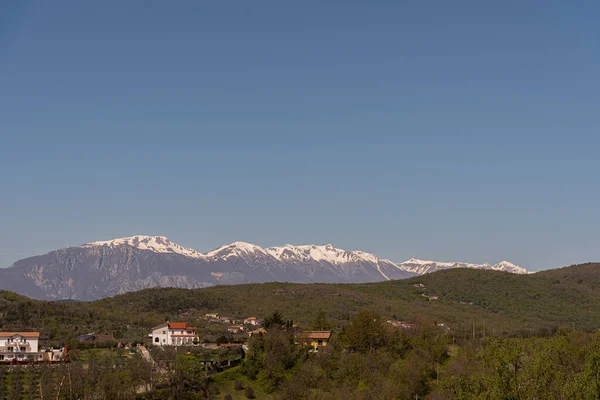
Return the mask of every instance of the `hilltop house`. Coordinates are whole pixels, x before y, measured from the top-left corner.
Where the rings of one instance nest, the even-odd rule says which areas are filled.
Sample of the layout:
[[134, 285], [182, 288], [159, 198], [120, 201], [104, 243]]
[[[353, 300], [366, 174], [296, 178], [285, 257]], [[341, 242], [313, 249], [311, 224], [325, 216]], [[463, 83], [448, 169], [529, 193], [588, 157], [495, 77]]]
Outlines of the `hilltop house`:
[[237, 325], [233, 325], [228, 328], [228, 332], [236, 334], [245, 329], [243, 326]]
[[267, 332], [264, 328], [260, 327], [260, 328], [248, 332], [248, 336], [250, 337], [254, 335], [266, 334]]
[[313, 349], [313, 350], [317, 351], [321, 348], [327, 346], [331, 336], [331, 331], [305, 331], [301, 333], [300, 337], [302, 344], [306, 345], [310, 345]]
[[260, 325], [260, 322], [262, 322], [255, 317], [248, 317], [250, 318], [246, 318], [243, 322], [245, 324], [247, 324], [255, 326]]
[[194, 341], [198, 341], [199, 339], [195, 327], [188, 327], [186, 322], [167, 322], [152, 328], [152, 332], [150, 335], [153, 345], [160, 346], [165, 346], [170, 345], [175, 346], [188, 345], [192, 345]]
[[38, 361], [42, 359], [42, 355], [39, 351], [39, 332], [0, 332], [0, 361]]

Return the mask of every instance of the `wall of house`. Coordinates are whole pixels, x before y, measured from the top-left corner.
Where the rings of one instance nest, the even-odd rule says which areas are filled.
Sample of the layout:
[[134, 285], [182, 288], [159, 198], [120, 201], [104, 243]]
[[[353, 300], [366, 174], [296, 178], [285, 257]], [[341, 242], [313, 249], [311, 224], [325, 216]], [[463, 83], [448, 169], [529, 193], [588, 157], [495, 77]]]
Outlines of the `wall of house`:
[[[39, 340], [38, 338], [16, 338], [12, 341], [7, 340], [10, 339], [5, 337], [0, 339], [0, 347], [13, 347], [17, 349], [21, 347], [26, 347], [25, 352], [38, 352], [39, 344], [38, 346]], [[30, 346], [27, 348], [27, 344]]]
[[[165, 325], [164, 327], [160, 327], [152, 331], [152, 344], [156, 346], [159, 346], [170, 345], [169, 328]], [[156, 341], [157, 337], [159, 341], [157, 343]]]
[[315, 350], [316, 349], [320, 346], [326, 346], [327, 344], [327, 340], [325, 339], [321, 339], [321, 343], [320, 344], [318, 339], [313, 339], [311, 342], [311, 348], [312, 346]]
[[[198, 339], [196, 332], [190, 330], [182, 329], [169, 329], [169, 337], [170, 343], [168, 344], [175, 345], [188, 345], [192, 344], [194, 339]], [[176, 335], [194, 335], [192, 336], [178, 336]]]

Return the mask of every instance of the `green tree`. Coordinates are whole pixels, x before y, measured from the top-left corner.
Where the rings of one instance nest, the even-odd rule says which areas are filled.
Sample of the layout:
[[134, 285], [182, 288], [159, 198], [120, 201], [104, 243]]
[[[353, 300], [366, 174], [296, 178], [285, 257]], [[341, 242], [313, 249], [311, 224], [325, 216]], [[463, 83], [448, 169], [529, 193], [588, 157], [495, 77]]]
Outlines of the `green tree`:
[[319, 309], [316, 314], [312, 324], [312, 328], [316, 330], [326, 331], [331, 329], [332, 325], [328, 318], [327, 314], [324, 310], [320, 309]]
[[382, 347], [386, 345], [390, 337], [390, 329], [378, 314], [368, 311], [361, 311], [350, 320], [350, 324], [343, 331], [342, 336], [344, 343], [351, 349], [364, 352]]

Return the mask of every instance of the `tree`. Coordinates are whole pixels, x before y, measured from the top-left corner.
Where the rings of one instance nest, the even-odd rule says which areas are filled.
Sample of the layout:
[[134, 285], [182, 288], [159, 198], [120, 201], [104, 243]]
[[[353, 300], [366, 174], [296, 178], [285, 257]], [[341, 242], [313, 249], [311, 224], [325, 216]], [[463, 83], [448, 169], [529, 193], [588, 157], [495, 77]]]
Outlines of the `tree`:
[[268, 329], [272, 327], [280, 327], [285, 325], [285, 321], [283, 315], [280, 311], [276, 310], [275, 311], [266, 317], [265, 316], [264, 322], [263, 324], [266, 329]]
[[313, 329], [323, 331], [332, 329], [331, 328], [331, 324], [329, 320], [328, 321], [327, 313], [321, 309], [319, 309], [313, 321], [312, 326]]
[[390, 329], [381, 318], [378, 314], [368, 311], [361, 311], [351, 319], [350, 324], [343, 331], [342, 336], [344, 343], [350, 348], [354, 350], [364, 352], [385, 346], [388, 342], [390, 335]]

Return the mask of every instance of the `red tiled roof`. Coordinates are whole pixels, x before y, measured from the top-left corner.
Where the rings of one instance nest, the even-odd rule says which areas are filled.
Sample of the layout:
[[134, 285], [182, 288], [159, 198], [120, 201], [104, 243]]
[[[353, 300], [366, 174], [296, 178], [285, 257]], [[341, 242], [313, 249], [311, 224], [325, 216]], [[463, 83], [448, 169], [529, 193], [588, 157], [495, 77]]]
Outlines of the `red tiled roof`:
[[169, 322], [169, 324], [168, 324], [170, 329], [187, 329], [187, 323], [185, 322]]
[[18, 335], [24, 337], [33, 338], [37, 338], [41, 335], [40, 334], [39, 332], [0, 332], [0, 336], [3, 337], [10, 337]]
[[331, 331], [306, 331], [304, 332], [303, 332], [302, 336], [307, 339], [329, 339], [331, 335]]

